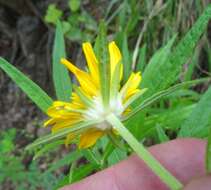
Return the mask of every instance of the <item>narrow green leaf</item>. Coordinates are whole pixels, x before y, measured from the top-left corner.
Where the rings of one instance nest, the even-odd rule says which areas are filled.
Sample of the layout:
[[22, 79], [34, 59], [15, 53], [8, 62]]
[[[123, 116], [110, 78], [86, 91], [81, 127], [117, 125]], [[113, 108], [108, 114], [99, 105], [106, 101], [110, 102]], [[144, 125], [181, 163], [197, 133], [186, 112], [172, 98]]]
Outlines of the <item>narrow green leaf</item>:
[[83, 154], [88, 161], [93, 164], [97, 166], [95, 167], [99, 167], [101, 164], [99, 159], [98, 161], [98, 159], [95, 155], [93, 151], [90, 149], [84, 149], [82, 150]]
[[108, 157], [108, 166], [110, 166], [120, 162], [121, 161], [127, 158], [127, 151], [117, 148], [113, 149], [113, 150]]
[[210, 174], [211, 172], [211, 128], [210, 126], [209, 132], [206, 148], [206, 170], [207, 174]]
[[192, 104], [192, 105], [177, 107], [179, 108], [169, 108], [168, 110], [157, 113], [159, 114], [154, 114], [148, 117], [144, 118], [143, 124], [140, 128], [140, 126], [137, 127], [138, 132], [138, 139], [141, 140], [149, 136], [151, 136], [151, 133], [155, 133], [155, 128], [158, 123], [162, 125], [165, 129], [178, 130], [184, 120], [189, 116], [196, 105], [197, 104]]
[[200, 52], [201, 52], [199, 48], [196, 48], [196, 49], [192, 57], [188, 66], [187, 72], [185, 73], [184, 80], [186, 81], [191, 80], [193, 75], [194, 69], [195, 67], [198, 63]]
[[109, 156], [113, 151], [115, 148], [113, 144], [114, 143], [112, 143], [109, 141], [106, 146], [103, 152], [103, 153], [102, 157], [101, 162], [104, 167], [106, 160], [107, 162], [107, 160]]
[[145, 43], [141, 48], [140, 48], [138, 61], [136, 67], [136, 71], [143, 71], [146, 65], [146, 53], [147, 47]]
[[77, 161], [73, 161], [70, 168], [69, 175], [69, 184], [71, 184], [73, 180], [73, 177], [74, 171], [76, 168]]
[[75, 168], [72, 173], [71, 176], [72, 174], [71, 179], [71, 183], [70, 181], [70, 177], [69, 175], [65, 176], [62, 180], [60, 180], [58, 184], [57, 184], [55, 189], [52, 190], [56, 190], [61, 189], [66, 185], [69, 185], [78, 181], [84, 178], [85, 177], [86, 177], [94, 171], [96, 170], [96, 166], [91, 163], [86, 163], [88, 164], [82, 165], [80, 163], [79, 167]]
[[116, 7], [108, 19], [106, 20], [106, 24], [109, 25], [113, 20], [121, 11], [123, 8], [123, 4], [121, 4], [117, 7]]
[[56, 148], [60, 145], [64, 144], [64, 140], [60, 140], [56, 141], [46, 145], [38, 151], [36, 152], [33, 158], [33, 160], [37, 160], [36, 159], [44, 154], [46, 154], [48, 152], [55, 150], [55, 148]]
[[143, 73], [143, 74], [141, 86], [143, 89], [144, 87], [149, 89], [145, 96], [147, 95], [147, 98], [150, 94], [151, 95], [156, 92], [157, 88], [158, 89], [156, 85], [160, 84], [158, 80], [164, 80], [162, 73], [160, 73], [160, 71], [164, 66], [171, 52], [171, 49], [174, 42], [176, 38], [176, 35], [174, 35], [165, 46], [160, 49], [153, 55], [145, 69]]
[[194, 109], [190, 115], [184, 122], [181, 127], [180, 131], [178, 135], [181, 137], [203, 137], [208, 135], [208, 127], [211, 126], [211, 86], [202, 97], [200, 101], [199, 101]]
[[68, 134], [71, 133], [76, 133], [78, 131], [89, 128], [91, 126], [96, 124], [100, 122], [101, 121], [95, 121], [91, 120], [93, 121], [82, 122], [78, 123], [73, 126], [72, 126], [69, 128], [64, 129], [59, 131], [55, 133], [49, 134], [43, 137], [39, 138], [36, 140], [31, 144], [26, 147], [26, 151], [27, 150], [33, 149], [43, 144], [46, 144], [52, 141], [53, 140], [55, 140], [63, 138]]
[[64, 187], [64, 186], [69, 184], [69, 176], [68, 175], [64, 177], [59, 180], [58, 180], [56, 184], [52, 190], [57, 190], [63, 187]]
[[211, 46], [209, 42], [209, 40], [207, 40], [207, 45], [206, 49], [208, 61], [208, 71], [211, 72]]
[[166, 135], [164, 130], [161, 126], [157, 124], [156, 127], [157, 132], [159, 140], [161, 143], [166, 142], [170, 140], [168, 136]]
[[168, 70], [168, 71], [165, 78], [165, 83], [163, 80], [159, 86], [163, 88], [171, 84], [177, 80], [183, 64], [185, 64], [189, 58], [191, 56], [198, 41], [201, 37], [204, 32], [206, 31], [208, 22], [211, 18], [211, 5], [208, 5], [207, 7], [202, 14], [198, 19], [196, 22], [184, 37], [179, 43], [174, 50], [169, 59], [168, 63], [170, 64], [166, 65], [165, 71]]
[[110, 90], [110, 65], [108, 49], [108, 45], [106, 33], [107, 33], [106, 25], [105, 25], [104, 21], [101, 21], [99, 28], [99, 41], [98, 45], [99, 45], [97, 52], [97, 57], [99, 61], [100, 80], [101, 90], [104, 106], [108, 106], [109, 102]]
[[164, 97], [169, 95], [178, 90], [182, 88], [185, 88], [193, 86], [197, 84], [198, 84], [209, 81], [211, 80], [210, 78], [201, 78], [203, 79], [198, 79], [181, 83], [173, 86], [167, 89], [168, 90], [163, 90], [156, 93], [143, 101], [140, 105], [135, 107], [124, 119], [123, 117], [123, 121], [125, 121], [129, 119], [136, 114], [148, 106], [154, 103]]
[[49, 107], [51, 106], [53, 101], [52, 100], [39, 86], [32, 81], [25, 75], [17, 69], [4, 59], [0, 57], [0, 68], [18, 85], [26, 94], [43, 112], [46, 112]]
[[94, 51], [97, 58], [99, 58], [100, 54], [100, 38], [99, 33], [98, 35], [95, 39], [94, 47]]
[[131, 72], [131, 66], [132, 60], [130, 59], [130, 55], [128, 47], [127, 37], [126, 33], [123, 33], [123, 41], [122, 46], [123, 62], [123, 68], [124, 66], [123, 73], [124, 71], [123, 76], [123, 83], [125, 83], [129, 77], [129, 76]]
[[66, 56], [65, 49], [64, 34], [63, 36], [62, 26], [59, 20], [57, 23], [55, 38], [54, 40], [53, 55], [53, 77], [54, 85], [56, 93], [57, 98], [60, 100], [66, 101], [70, 101], [70, 99], [72, 91], [71, 80], [69, 76], [68, 72], [64, 65], [60, 63], [61, 58], [65, 58]]
[[73, 174], [72, 181], [73, 182], [79, 181], [80, 180], [87, 176], [92, 172], [97, 169], [95, 164], [94, 166], [92, 163], [88, 163], [88, 164], [83, 165], [79, 167], [76, 169], [75, 170]]
[[118, 1], [119, 0], [111, 0], [108, 5], [106, 9], [105, 15], [104, 18], [107, 18], [108, 17], [110, 12], [111, 12], [112, 8]]
[[211, 5], [208, 5], [207, 7], [192, 27], [179, 43], [169, 57], [169, 58], [163, 61], [159, 64], [155, 66], [156, 73], [150, 71], [146, 72], [149, 74], [144, 73], [143, 81], [142, 85], [150, 89], [146, 94], [149, 96], [154, 93], [158, 91], [166, 88], [176, 81], [178, 78], [183, 64], [185, 64], [191, 55], [198, 41], [207, 28], [208, 21], [210, 20], [211, 16]]
[[124, 144], [121, 142], [121, 138], [118, 138], [120, 137], [114, 134], [112, 133], [114, 132], [109, 132], [108, 135], [108, 137], [110, 141], [114, 146], [114, 147], [118, 147], [119, 149], [124, 150], [125, 148]]
[[145, 43], [141, 48], [140, 47], [138, 61], [136, 67], [136, 71], [143, 71], [146, 65], [146, 53], [147, 47]]
[[71, 152], [63, 157], [62, 159], [58, 160], [53, 164], [50, 167], [46, 172], [45, 170], [45, 173], [49, 173], [58, 169], [66, 165], [68, 165], [72, 163], [72, 162], [77, 160], [82, 157], [82, 155], [81, 151], [77, 150], [76, 150], [72, 152]]

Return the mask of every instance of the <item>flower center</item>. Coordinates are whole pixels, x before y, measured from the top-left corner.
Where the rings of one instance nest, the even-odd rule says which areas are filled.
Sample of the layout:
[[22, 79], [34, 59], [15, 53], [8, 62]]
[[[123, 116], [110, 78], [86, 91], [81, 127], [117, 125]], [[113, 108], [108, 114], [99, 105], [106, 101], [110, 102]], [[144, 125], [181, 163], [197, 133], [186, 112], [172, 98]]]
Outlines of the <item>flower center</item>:
[[[110, 100], [109, 105], [108, 107], [104, 107], [101, 97], [94, 97], [93, 100], [93, 106], [88, 109], [84, 115], [87, 120], [96, 120], [100, 119], [105, 120], [108, 115], [112, 113], [116, 115], [118, 117], [120, 117], [124, 110], [122, 102], [122, 100], [119, 95], [117, 98], [113, 99]], [[103, 122], [103, 123], [96, 126], [102, 130], [105, 130], [111, 127], [105, 122]]]

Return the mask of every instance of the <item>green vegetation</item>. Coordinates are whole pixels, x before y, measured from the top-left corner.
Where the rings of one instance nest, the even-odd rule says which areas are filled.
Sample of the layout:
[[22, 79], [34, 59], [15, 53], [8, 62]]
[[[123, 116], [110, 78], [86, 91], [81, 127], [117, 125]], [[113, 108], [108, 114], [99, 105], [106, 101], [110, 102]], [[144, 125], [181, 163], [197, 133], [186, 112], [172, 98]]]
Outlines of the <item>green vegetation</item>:
[[[108, 29], [108, 39], [116, 41], [121, 50], [123, 57], [122, 61], [124, 66], [123, 81], [127, 81], [129, 74], [133, 71], [141, 71], [142, 75], [141, 88], [148, 88], [142, 97], [133, 102], [133, 111], [123, 121], [127, 128], [139, 141], [149, 145], [165, 142], [178, 137], [193, 137], [208, 139], [206, 162], [207, 173], [211, 173], [211, 89], [210, 85], [211, 73], [210, 44], [207, 33], [207, 26], [211, 16], [211, 6], [206, 4], [202, 1], [156, 1], [150, 0], [140, 1], [136, 0], [128, 1], [111, 0], [106, 5], [102, 14], [98, 15], [100, 19], [95, 18], [93, 11], [88, 11], [81, 0], [68, 0], [68, 8], [64, 10], [55, 4], [50, 4], [43, 17], [47, 25], [55, 31], [54, 44], [52, 54], [52, 83], [54, 84], [56, 97], [60, 100], [68, 100], [72, 90], [71, 78], [64, 67], [59, 63], [60, 57], [68, 57], [72, 53], [65, 50], [65, 40], [69, 46], [78, 45], [85, 41], [90, 41], [94, 46], [95, 53], [104, 60], [105, 64], [101, 65], [106, 69], [107, 55], [103, 48], [105, 38], [97, 37], [98, 31], [104, 26], [97, 27], [103, 18]], [[126, 158], [133, 150], [119, 137], [106, 136], [99, 140], [94, 147], [81, 151], [71, 147], [67, 154], [60, 156], [52, 162], [51, 156], [57, 154], [65, 149], [64, 142], [59, 139], [74, 130], [70, 128], [65, 131], [48, 135], [27, 147], [31, 148], [41, 144], [35, 151], [34, 158], [26, 168], [23, 162], [25, 156], [33, 153], [24, 151], [15, 145], [16, 129], [7, 130], [0, 134], [0, 182], [5, 184], [8, 180], [19, 189], [34, 189], [38, 188], [49, 189], [56, 189], [65, 185], [78, 181], [92, 173], [108, 167]], [[0, 57], [0, 67], [27, 95], [44, 113], [52, 103], [52, 99], [36, 84], [4, 59]], [[102, 76], [106, 94], [108, 82], [106, 76]], [[43, 156], [47, 166], [42, 170], [39, 165], [42, 160]], [[62, 167], [66, 167], [68, 171], [58, 175]], [[202, 51], [206, 61], [202, 62], [200, 58]], [[147, 138], [154, 143], [146, 143]], [[77, 131], [82, 127], [78, 124]]]

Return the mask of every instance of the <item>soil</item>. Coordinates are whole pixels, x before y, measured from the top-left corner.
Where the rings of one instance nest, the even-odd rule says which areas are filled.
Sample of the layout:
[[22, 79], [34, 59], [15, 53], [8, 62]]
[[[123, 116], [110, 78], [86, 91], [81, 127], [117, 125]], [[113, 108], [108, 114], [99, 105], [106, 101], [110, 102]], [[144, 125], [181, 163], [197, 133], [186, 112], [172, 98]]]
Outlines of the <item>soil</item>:
[[[50, 96], [54, 98], [53, 86], [50, 74], [51, 72], [51, 56], [54, 34], [54, 28], [46, 24], [43, 20], [44, 15], [49, 3], [55, 2], [57, 1], [44, 0], [29, 1], [27, 0], [0, 0], [0, 56], [4, 58], [20, 70], [47, 92]], [[31, 142], [36, 138], [47, 131], [41, 127], [43, 121], [46, 117], [17, 86], [4, 72], [0, 70], [0, 131], [4, 131], [11, 128], [16, 128], [15, 150], [16, 150], [14, 154], [20, 154], [25, 146]], [[23, 163], [27, 169], [32, 160], [32, 156], [26, 155], [23, 160]], [[10, 182], [4, 182], [0, 187], [1, 188], [6, 190], [13, 189]], [[66, 1], [60, 1], [60, 6], [64, 6]]]
[[[23, 1], [25, 0], [7, 1], [1, 0], [0, 3], [0, 55], [6, 59], [29, 77], [45, 90], [49, 95], [53, 96], [52, 83], [50, 73], [51, 55], [53, 35], [53, 28], [45, 24], [42, 19], [46, 9], [50, 1]], [[45, 116], [36, 107], [5, 73], [1, 71], [0, 72], [0, 129], [3, 130], [14, 127], [18, 130], [26, 129], [28, 133], [23, 135], [36, 136], [38, 130], [34, 130], [36, 121], [42, 121]], [[24, 146], [27, 142], [20, 142], [19, 140], [20, 146]], [[25, 139], [22, 136], [21, 139]]]
[[[50, 3], [56, 3], [58, 7], [65, 11], [68, 9], [67, 0], [0, 0], [0, 55], [25, 74], [32, 80], [45, 90], [48, 95], [55, 99], [51, 74], [51, 59], [55, 27], [52, 26], [45, 23], [43, 19], [46, 12], [47, 8]], [[14, 155], [17, 150], [17, 156], [23, 153], [24, 147], [38, 137], [43, 135], [44, 133], [48, 133], [49, 129], [41, 127], [44, 120], [48, 117], [40, 111], [33, 103], [18, 87], [1, 69], [0, 71], [0, 131], [4, 131], [12, 128], [16, 128], [15, 150]], [[68, 56], [75, 60], [81, 59], [79, 55], [81, 52], [79, 44], [66, 41], [66, 51], [72, 53]], [[32, 155], [26, 155], [22, 162], [27, 169], [32, 161]], [[0, 185], [0, 189], [8, 190], [13, 189], [11, 182], [7, 181], [5, 183]], [[64, 149], [61, 149], [59, 154], [52, 157], [52, 159], [58, 159], [58, 155], [62, 156], [68, 150]], [[61, 172], [64, 173], [70, 168], [63, 168]], [[83, 4], [89, 4], [89, 1], [85, 0]], [[96, 18], [99, 14], [98, 11], [97, 13], [93, 13]], [[87, 6], [87, 10], [92, 9], [91, 6]], [[39, 166], [42, 171], [44, 166]]]

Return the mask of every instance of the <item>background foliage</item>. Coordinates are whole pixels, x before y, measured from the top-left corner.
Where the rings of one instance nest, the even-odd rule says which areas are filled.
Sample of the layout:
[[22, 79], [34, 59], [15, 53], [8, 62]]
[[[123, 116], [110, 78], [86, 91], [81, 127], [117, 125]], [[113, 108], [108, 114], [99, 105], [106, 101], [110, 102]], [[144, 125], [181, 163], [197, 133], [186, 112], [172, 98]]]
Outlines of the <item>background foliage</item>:
[[[74, 83], [74, 78], [68, 75], [63, 67], [58, 64], [59, 57], [66, 56], [75, 62], [80, 67], [84, 67], [84, 61], [81, 50], [81, 43], [88, 40], [93, 43], [97, 35], [99, 19], [104, 19], [108, 28], [109, 40], [115, 40], [123, 53], [123, 63], [125, 68], [124, 77], [125, 82], [131, 70], [142, 71], [143, 77], [142, 86], [149, 89], [145, 96], [140, 100], [142, 102], [156, 93], [167, 88], [171, 85], [204, 77], [210, 77], [211, 68], [209, 27], [208, 22], [211, 15], [210, 7], [204, 12], [208, 2], [204, 1], [144, 0], [136, 0], [88, 1], [73, 0], [65, 1], [28, 1], [24, 5], [24, 1], [20, 0], [15, 2], [0, 1], [2, 13], [0, 46], [4, 48], [0, 52], [2, 57], [6, 58], [12, 63], [27, 74], [52, 97], [66, 100], [71, 91], [70, 77]], [[73, 145], [67, 149], [59, 141], [45, 146], [36, 152], [34, 160], [32, 154], [23, 151], [25, 146], [36, 138], [50, 131], [41, 127], [45, 116], [35, 108], [7, 77], [0, 70], [0, 119], [1, 123], [0, 146], [0, 180], [2, 189], [55, 189], [66, 184], [77, 181], [92, 173], [114, 164], [127, 157], [131, 151], [127, 146], [116, 148], [108, 141], [107, 137], [101, 139], [94, 148], [78, 152]], [[133, 117], [136, 122], [126, 122], [127, 126], [137, 138], [146, 145], [161, 143], [177, 137], [192, 137], [207, 138], [211, 124], [211, 107], [210, 103], [211, 93], [208, 80], [194, 87], [181, 89], [162, 98]], [[19, 72], [12, 67], [8, 68], [4, 65], [5, 61], [1, 59], [1, 68], [9, 74], [13, 70], [12, 79], [24, 86], [26, 92], [28, 87], [23, 85]], [[46, 94], [42, 94], [41, 99], [46, 100], [38, 104], [44, 111], [51, 100]], [[33, 82], [31, 92], [42, 91]], [[112, 143], [121, 145], [121, 141]], [[33, 99], [36, 104], [39, 100]], [[133, 104], [137, 106], [140, 102]], [[207, 161], [209, 167], [209, 156]]]

